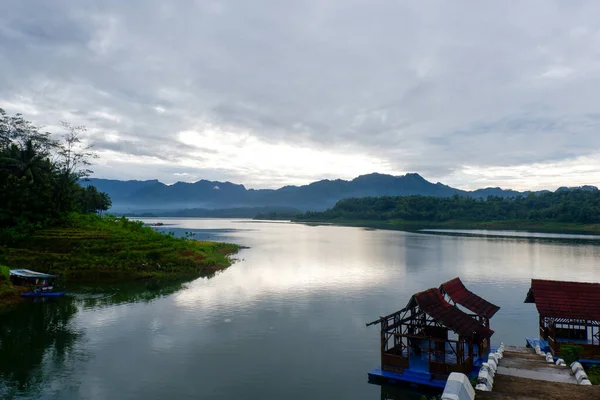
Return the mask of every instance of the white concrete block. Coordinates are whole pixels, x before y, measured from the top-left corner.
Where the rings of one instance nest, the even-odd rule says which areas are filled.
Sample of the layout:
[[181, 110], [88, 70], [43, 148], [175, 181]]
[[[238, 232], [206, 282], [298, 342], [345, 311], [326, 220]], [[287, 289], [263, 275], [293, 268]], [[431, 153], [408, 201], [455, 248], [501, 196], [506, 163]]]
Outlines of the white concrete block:
[[480, 371], [487, 371], [492, 377], [495, 375], [495, 371], [490, 368], [489, 363], [485, 362], [481, 365]]
[[494, 376], [491, 370], [482, 368], [479, 372], [478, 375], [478, 379], [485, 379], [489, 381], [492, 386], [493, 386]]
[[544, 355], [545, 357], [545, 353], [542, 352], [540, 346], [538, 345], [536, 345], [535, 350], [536, 354], [540, 355]]
[[586, 373], [582, 370], [577, 370], [574, 375], [579, 385], [580, 383], [581, 385], [581, 381], [585, 380], [589, 380]]
[[581, 385], [592, 385], [592, 384], [588, 379], [584, 379], [578, 384]]
[[572, 373], [575, 374], [578, 370], [582, 370], [583, 372], [583, 368], [582, 366], [579, 362], [575, 361], [577, 362], [573, 362], [570, 366]]
[[476, 389], [480, 391], [490, 391], [486, 385], [482, 384], [477, 384], [475, 388]]
[[447, 395], [442, 395], [442, 398], [440, 399], [447, 400], [459, 400], [459, 399], [458, 395], [450, 394], [445, 394]]
[[478, 384], [483, 384], [487, 386], [490, 392], [493, 386], [493, 378], [490, 374], [489, 371], [480, 371], [478, 376], [477, 383]]
[[493, 359], [489, 359], [488, 362], [490, 369], [493, 370], [494, 374], [497, 372], [497, 364], [495, 360]]
[[441, 397], [442, 400], [474, 400], [475, 396], [475, 392], [467, 376], [461, 373], [452, 372], [448, 377], [444, 391]]

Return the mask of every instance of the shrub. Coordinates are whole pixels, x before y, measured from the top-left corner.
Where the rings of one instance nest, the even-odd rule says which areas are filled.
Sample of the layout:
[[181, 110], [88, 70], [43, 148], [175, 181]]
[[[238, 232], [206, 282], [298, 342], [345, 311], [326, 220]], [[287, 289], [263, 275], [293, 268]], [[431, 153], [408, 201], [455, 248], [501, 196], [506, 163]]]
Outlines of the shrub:
[[10, 279], [10, 269], [7, 267], [3, 265], [0, 265], [0, 281], [9, 281]]
[[564, 359], [565, 363], [568, 365], [578, 360], [583, 352], [583, 347], [576, 345], [563, 345], [560, 349], [560, 357]]
[[599, 367], [595, 365], [586, 370], [586, 374], [587, 374], [590, 381], [593, 385], [600, 385], [600, 367]]

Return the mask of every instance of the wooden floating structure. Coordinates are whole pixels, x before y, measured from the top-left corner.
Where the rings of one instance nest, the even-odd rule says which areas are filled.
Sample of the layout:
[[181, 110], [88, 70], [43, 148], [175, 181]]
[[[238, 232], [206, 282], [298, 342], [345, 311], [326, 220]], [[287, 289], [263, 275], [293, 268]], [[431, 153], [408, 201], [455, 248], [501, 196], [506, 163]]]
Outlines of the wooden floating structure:
[[551, 352], [554, 357], [559, 356], [562, 345], [576, 345], [582, 347], [581, 362], [591, 364], [600, 364], [600, 283], [591, 283], [559, 281], [532, 279], [530, 288], [525, 299], [525, 303], [535, 303], [539, 316], [539, 339], [527, 338], [528, 344], [533, 348], [538, 343], [542, 350]]
[[490, 339], [494, 332], [490, 327], [490, 320], [500, 308], [468, 290], [459, 278], [455, 278], [437, 287], [414, 294], [403, 309], [371, 322], [367, 326], [380, 324], [381, 366], [369, 372], [369, 381], [374, 383], [385, 382], [391, 383], [402, 382], [444, 388], [448, 375], [454, 372], [460, 372], [469, 375], [475, 372], [490, 352]]

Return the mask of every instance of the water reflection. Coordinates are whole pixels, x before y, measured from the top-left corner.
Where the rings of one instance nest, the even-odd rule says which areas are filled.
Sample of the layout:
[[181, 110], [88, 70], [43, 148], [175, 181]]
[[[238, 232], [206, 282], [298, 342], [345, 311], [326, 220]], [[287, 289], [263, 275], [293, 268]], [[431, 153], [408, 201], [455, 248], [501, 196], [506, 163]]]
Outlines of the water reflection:
[[[69, 381], [71, 373], [79, 367], [90, 361], [86, 347], [95, 340], [86, 335], [90, 329], [109, 326], [109, 319], [103, 318], [102, 308], [109, 308], [113, 310], [115, 306], [139, 303], [146, 304], [174, 293], [186, 287], [187, 279], [166, 279], [159, 280], [77, 286], [69, 286], [70, 295], [57, 299], [38, 299], [27, 301], [5, 311], [0, 316], [0, 399], [27, 398], [50, 398], [52, 393], [61, 393], [61, 397], [79, 398], [80, 394], [76, 382]], [[89, 320], [89, 315], [81, 315], [90, 309], [94, 317]], [[78, 323], [83, 319], [88, 321], [84, 324]]]
[[[71, 324], [71, 320], [78, 311], [73, 299], [67, 297], [50, 301], [36, 301], [32, 303], [24, 303], [0, 315], [0, 398], [8, 399], [24, 392], [30, 396], [38, 394], [42, 391], [48, 378], [48, 369], [54, 369], [64, 371], [64, 367], [73, 355], [72, 350], [76, 341], [81, 338], [82, 333]], [[47, 368], [42, 368], [43, 364], [47, 364]]]
[[494, 230], [474, 229], [470, 230], [452, 229], [423, 229], [418, 232], [423, 232], [435, 234], [453, 235], [462, 236], [480, 236], [503, 237], [515, 237], [538, 238], [543, 238], [565, 240], [600, 240], [600, 235], [584, 234], [570, 234], [550, 233], [546, 233], [522, 231], [498, 230]]
[[[73, 285], [68, 288], [78, 305], [85, 309], [112, 306], [120, 304], [141, 302], [148, 303], [158, 298], [168, 296], [187, 287], [186, 285], [192, 280], [189, 278], [168, 278], [164, 279], [141, 280], [130, 282], [101, 283], [82, 285]], [[208, 279], [216, 275], [213, 271], [212, 273], [202, 278]]]

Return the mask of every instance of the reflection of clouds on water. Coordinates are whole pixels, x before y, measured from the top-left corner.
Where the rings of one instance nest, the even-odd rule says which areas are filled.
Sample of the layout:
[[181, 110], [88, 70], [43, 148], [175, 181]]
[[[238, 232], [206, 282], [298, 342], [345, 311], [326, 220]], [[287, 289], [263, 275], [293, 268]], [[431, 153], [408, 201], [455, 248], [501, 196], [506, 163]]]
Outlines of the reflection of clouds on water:
[[156, 351], [166, 351], [173, 348], [175, 340], [173, 336], [161, 334], [157, 335], [154, 335], [151, 340], [150, 343], [151, 348]]
[[88, 318], [86, 325], [91, 328], [102, 327], [109, 327], [113, 325], [119, 321], [123, 316], [127, 314], [127, 311], [125, 307], [109, 307], [107, 308], [95, 308], [93, 314], [93, 318]]
[[[201, 306], [210, 307], [220, 304], [234, 304], [241, 307], [251, 306], [252, 302], [260, 297], [280, 294], [289, 297], [301, 297], [319, 291], [339, 292], [343, 296], [351, 296], [354, 291], [361, 290], [381, 284], [392, 276], [399, 280], [404, 274], [404, 268], [399, 268], [390, 274], [389, 265], [384, 259], [385, 254], [400, 250], [399, 255], [401, 259], [403, 255], [399, 246], [382, 249], [380, 244], [366, 237], [367, 232], [360, 230], [350, 230], [346, 228], [328, 227], [309, 228], [305, 226], [287, 225], [281, 229], [294, 230], [287, 238], [279, 237], [278, 241], [265, 238], [259, 243], [250, 243], [251, 250], [242, 250], [236, 257], [244, 259], [212, 279], [200, 279], [188, 284], [188, 290], [179, 292], [175, 296], [177, 303], [183, 306], [197, 307]], [[327, 251], [330, 247], [336, 251]], [[365, 266], [366, 258], [369, 265]]]

